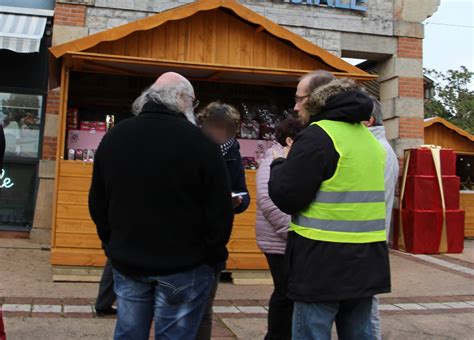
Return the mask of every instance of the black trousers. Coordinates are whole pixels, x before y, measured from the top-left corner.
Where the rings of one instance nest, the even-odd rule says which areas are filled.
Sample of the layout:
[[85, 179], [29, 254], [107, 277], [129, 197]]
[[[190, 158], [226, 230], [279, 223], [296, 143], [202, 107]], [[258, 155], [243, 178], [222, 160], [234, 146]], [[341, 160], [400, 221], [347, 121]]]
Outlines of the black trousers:
[[284, 255], [276, 254], [271, 254], [265, 253], [274, 283], [274, 291], [271, 296], [269, 303], [268, 324], [268, 332], [264, 340], [291, 340], [292, 332], [293, 302], [287, 298], [287, 283], [285, 271], [285, 266]]
[[106, 310], [112, 307], [116, 300], [116, 295], [114, 291], [113, 269], [111, 261], [107, 259], [102, 275], [99, 287], [98, 295], [96, 300], [95, 309], [100, 311]]

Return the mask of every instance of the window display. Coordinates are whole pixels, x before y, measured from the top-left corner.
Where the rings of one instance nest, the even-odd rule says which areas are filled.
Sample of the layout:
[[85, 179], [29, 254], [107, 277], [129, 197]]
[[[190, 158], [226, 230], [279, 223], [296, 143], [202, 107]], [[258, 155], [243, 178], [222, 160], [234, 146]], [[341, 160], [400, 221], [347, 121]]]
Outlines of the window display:
[[13, 156], [25, 158], [38, 158], [41, 121], [42, 95], [30, 95], [10, 93], [0, 93], [0, 123], [4, 129], [6, 144], [5, 157]]

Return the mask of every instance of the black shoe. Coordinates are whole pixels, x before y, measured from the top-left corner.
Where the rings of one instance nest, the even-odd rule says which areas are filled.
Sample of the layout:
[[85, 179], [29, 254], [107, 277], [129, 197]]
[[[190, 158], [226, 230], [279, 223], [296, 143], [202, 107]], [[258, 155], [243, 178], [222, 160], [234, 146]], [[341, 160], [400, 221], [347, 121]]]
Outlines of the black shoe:
[[112, 316], [117, 315], [117, 309], [112, 307], [110, 307], [110, 308], [102, 310], [97, 310], [96, 308], [96, 316], [99, 317]]

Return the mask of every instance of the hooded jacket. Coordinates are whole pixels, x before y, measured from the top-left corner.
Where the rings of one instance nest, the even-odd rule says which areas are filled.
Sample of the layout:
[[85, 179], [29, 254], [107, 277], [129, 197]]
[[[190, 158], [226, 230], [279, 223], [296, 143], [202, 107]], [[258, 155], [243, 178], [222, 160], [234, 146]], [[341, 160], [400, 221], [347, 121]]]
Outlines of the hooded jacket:
[[395, 192], [399, 174], [399, 165], [397, 157], [394, 151], [386, 138], [385, 130], [384, 126], [373, 126], [368, 128], [369, 130], [379, 142], [383, 145], [387, 152], [384, 175], [385, 193], [386, 215], [386, 224], [387, 240], [390, 240], [391, 223]]
[[[351, 244], [317, 241], [305, 238], [293, 232], [289, 232], [286, 256], [288, 283], [288, 295], [291, 300], [310, 303], [329, 301], [337, 301], [367, 297], [390, 291], [390, 272], [387, 246], [386, 242], [379, 242], [363, 244]], [[336, 171], [339, 157], [331, 139], [322, 128], [316, 125], [310, 125], [297, 136], [287, 159], [278, 159], [273, 162], [269, 184], [270, 199], [284, 212], [291, 215], [297, 214], [308, 206], [316, 196], [322, 182], [332, 177]], [[350, 80], [340, 79], [316, 89], [309, 98], [307, 108], [312, 113], [311, 122], [326, 120], [340, 121], [355, 124], [369, 120], [373, 105], [371, 98], [363, 92]]]
[[282, 152], [283, 148], [279, 143], [275, 143], [272, 147], [267, 150], [257, 172], [256, 178], [257, 200], [256, 233], [257, 244], [264, 253], [273, 254], [284, 254], [285, 252], [290, 219], [290, 216], [278, 209], [269, 197], [268, 188], [268, 184], [270, 176], [270, 166], [273, 160], [273, 155], [274, 151]]

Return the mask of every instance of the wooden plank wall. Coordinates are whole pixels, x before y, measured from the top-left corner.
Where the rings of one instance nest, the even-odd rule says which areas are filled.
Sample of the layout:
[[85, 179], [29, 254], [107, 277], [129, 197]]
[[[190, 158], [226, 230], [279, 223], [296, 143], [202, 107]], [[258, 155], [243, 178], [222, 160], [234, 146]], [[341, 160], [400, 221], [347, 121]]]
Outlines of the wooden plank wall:
[[474, 193], [465, 193], [461, 192], [460, 197], [460, 202], [461, 210], [465, 210], [465, 237], [467, 237], [474, 238]]
[[454, 131], [448, 128], [443, 125], [438, 123], [439, 124], [434, 124], [424, 129], [425, 138], [425, 144], [432, 144], [441, 146], [446, 148], [450, 148], [454, 150], [459, 153], [465, 152], [470, 153], [474, 153], [474, 142], [472, 142], [467, 138], [460, 135]]
[[[56, 225], [54, 242], [51, 253], [51, 261], [52, 265], [87, 266], [103, 266], [105, 260], [100, 241], [96, 233], [96, 228], [90, 217], [88, 209], [88, 193], [91, 181], [92, 171], [92, 165], [79, 161], [69, 161], [61, 160], [59, 166], [57, 201], [55, 219]], [[256, 206], [254, 198], [250, 207], [245, 213], [236, 216], [230, 242], [228, 246], [229, 254], [228, 269], [267, 269], [267, 262], [257, 246], [255, 238]], [[247, 180], [251, 197], [256, 198], [255, 171], [247, 171]]]
[[168, 22], [154, 29], [143, 31], [135, 32], [119, 40], [102, 42], [86, 51], [86, 52], [167, 60], [224, 65], [296, 70], [313, 70], [318, 69], [335, 70], [316, 58], [308, 55], [287, 42], [282, 41], [243, 20], [221, 10], [199, 12], [186, 19]]

